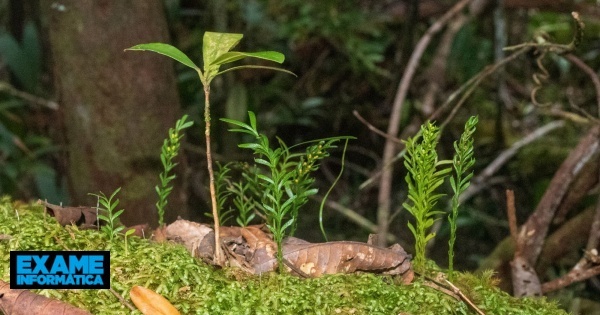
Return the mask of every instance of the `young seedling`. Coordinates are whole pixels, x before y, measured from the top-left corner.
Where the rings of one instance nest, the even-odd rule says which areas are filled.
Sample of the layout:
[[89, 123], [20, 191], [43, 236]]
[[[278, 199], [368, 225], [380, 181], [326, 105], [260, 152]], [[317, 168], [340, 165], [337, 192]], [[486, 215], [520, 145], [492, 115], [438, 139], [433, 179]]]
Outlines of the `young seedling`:
[[444, 179], [451, 170], [450, 168], [438, 169], [441, 165], [450, 163], [450, 161], [438, 161], [438, 156], [436, 150], [439, 137], [439, 128], [433, 125], [430, 121], [421, 126], [422, 137], [419, 143], [419, 137], [409, 138], [406, 142], [406, 154], [404, 164], [409, 172], [405, 177], [408, 187], [408, 198], [410, 202], [403, 203], [403, 207], [415, 218], [415, 226], [409, 221], [408, 226], [415, 238], [415, 251], [414, 266], [417, 271], [424, 270], [426, 261], [425, 256], [426, 245], [436, 234], [429, 232], [429, 228], [433, 225], [436, 215], [443, 213], [435, 208], [438, 200], [444, 194], [436, 194], [435, 190], [443, 183]]
[[216, 76], [225, 72], [241, 69], [252, 68], [270, 69], [284, 72], [295, 75], [291, 72], [283, 69], [267, 66], [249, 65], [245, 65], [233, 67], [221, 71], [220, 67], [225, 64], [240, 60], [247, 57], [257, 58], [280, 63], [284, 62], [284, 55], [278, 52], [271, 51], [251, 52], [244, 52], [230, 51], [233, 47], [237, 45], [244, 35], [240, 34], [227, 33], [205, 32], [203, 39], [203, 70], [199, 67], [186, 55], [178, 49], [173, 46], [163, 43], [152, 43], [136, 45], [125, 50], [152, 51], [169, 57], [193, 69], [197, 72], [204, 89], [205, 101], [204, 115], [205, 123], [206, 150], [207, 166], [209, 177], [209, 187], [211, 196], [212, 212], [214, 220], [215, 236], [215, 253], [214, 262], [221, 265], [224, 261], [221, 253], [218, 208], [215, 187], [215, 181], [212, 163], [210, 128], [210, 83]]
[[187, 128], [193, 125], [193, 122], [185, 122], [188, 116], [186, 114], [176, 122], [175, 128], [170, 128], [168, 138], [164, 140], [161, 150], [161, 154], [160, 156], [163, 167], [163, 172], [159, 174], [160, 182], [160, 186], [155, 186], [155, 189], [158, 195], [159, 199], [156, 204], [156, 207], [158, 211], [159, 219], [159, 226], [164, 226], [164, 216], [165, 208], [168, 202], [167, 199], [173, 188], [173, 186], [169, 185], [172, 180], [176, 178], [176, 175], [169, 175], [170, 171], [178, 164], [173, 162], [174, 159], [178, 154], [180, 146], [180, 141], [183, 137], [182, 131]]
[[477, 116], [472, 116], [466, 123], [462, 134], [460, 140], [454, 142], [455, 154], [452, 161], [454, 173], [450, 178], [450, 183], [454, 194], [451, 203], [452, 211], [448, 217], [450, 228], [450, 234], [448, 256], [448, 263], [449, 275], [453, 274], [454, 246], [456, 237], [458, 209], [460, 205], [460, 195], [469, 187], [473, 172], [468, 173], [469, 169], [474, 165], [475, 161], [473, 157], [473, 135], [475, 131], [478, 120]]
[[119, 232], [124, 229], [124, 225], [117, 226], [117, 220], [119, 216], [123, 213], [124, 209], [119, 210], [115, 212], [115, 209], [119, 203], [119, 199], [113, 200], [116, 195], [121, 189], [120, 187], [116, 189], [110, 197], [108, 197], [102, 192], [99, 194], [88, 194], [98, 197], [98, 203], [104, 208], [100, 208], [96, 210], [104, 210], [106, 215], [102, 214], [97, 215], [98, 219], [103, 220], [106, 224], [102, 226], [102, 230], [108, 235], [111, 242]]
[[[229, 173], [231, 170], [229, 166], [232, 163], [228, 163], [223, 165], [217, 161], [217, 169], [215, 175], [215, 187], [218, 209], [219, 224], [224, 225], [232, 218], [233, 213], [234, 209], [230, 207], [227, 209], [225, 209], [226, 205], [226, 201], [231, 193], [229, 189], [231, 182]], [[205, 215], [212, 218], [212, 213], [205, 213]]]
[[349, 139], [353, 137], [335, 137], [313, 141], [314, 145], [310, 145], [306, 150], [306, 153], [291, 153], [290, 148], [282, 140], [278, 139], [279, 147], [272, 148], [267, 136], [258, 132], [256, 118], [253, 112], [249, 112], [249, 124], [240, 121], [229, 119], [220, 119], [238, 127], [229, 131], [245, 133], [254, 137], [254, 142], [240, 144], [239, 147], [252, 150], [255, 156], [254, 160], [256, 164], [267, 168], [266, 174], [257, 173], [258, 185], [262, 193], [260, 203], [266, 219], [266, 225], [273, 235], [277, 248], [277, 256], [280, 273], [284, 270], [282, 246], [282, 242], [285, 236], [293, 234], [297, 220], [299, 208], [307, 202], [309, 196], [316, 194], [318, 190], [311, 187], [315, 180], [308, 175], [319, 168], [318, 162], [329, 155], [328, 150], [335, 147], [334, 143], [342, 139]]

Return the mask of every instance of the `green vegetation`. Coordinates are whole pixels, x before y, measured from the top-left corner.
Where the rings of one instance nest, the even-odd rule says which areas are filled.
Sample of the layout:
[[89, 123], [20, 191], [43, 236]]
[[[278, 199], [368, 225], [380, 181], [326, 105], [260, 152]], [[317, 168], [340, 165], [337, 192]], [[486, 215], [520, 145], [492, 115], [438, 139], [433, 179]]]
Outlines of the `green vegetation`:
[[[88, 194], [98, 197], [98, 203], [97, 207], [98, 213], [98, 219], [104, 221], [105, 223], [101, 228], [109, 238], [112, 241], [117, 234], [124, 229], [124, 226], [118, 224], [118, 217], [123, 213], [124, 209], [114, 211], [119, 203], [119, 199], [113, 200], [113, 199], [121, 189], [119, 186], [113, 193], [109, 198], [102, 191], [98, 194]], [[101, 204], [102, 208], [99, 207]]]
[[[243, 38], [243, 34], [204, 32], [202, 53], [204, 65], [203, 70], [197, 66], [188, 56], [175, 47], [168, 44], [160, 43], [152, 43], [136, 45], [125, 50], [131, 50], [150, 51], [167, 56], [195, 70], [204, 88], [205, 102], [204, 113], [206, 144], [207, 167], [209, 175], [209, 185], [211, 197], [212, 211], [215, 229], [215, 244], [220, 244], [219, 239], [219, 227], [220, 225], [218, 213], [219, 212], [216, 194], [214, 173], [212, 164], [210, 110], [210, 83], [217, 76], [228, 71], [251, 68], [275, 70], [292, 74], [293, 73], [283, 69], [268, 66], [250, 65], [246, 65], [233, 67], [220, 71], [220, 66], [249, 57], [256, 58], [281, 63], [284, 61], [284, 55], [278, 52], [271, 51], [251, 52], [244, 52], [230, 51]], [[219, 263], [223, 261], [220, 246], [215, 246], [215, 261]]]
[[[80, 230], [74, 226], [61, 227], [54, 219], [46, 217], [40, 205], [15, 206], [8, 197], [0, 199], [0, 234], [11, 237], [0, 241], [0, 278], [8, 281], [9, 250], [111, 250], [111, 287], [129, 302], [129, 291], [133, 285], [143, 285], [166, 297], [184, 314], [273, 314], [275, 310], [281, 314], [472, 314], [466, 304], [428, 286], [421, 279], [410, 285], [396, 285], [390, 278], [368, 274], [328, 276], [316, 279], [301, 279], [290, 275], [271, 273], [260, 276], [241, 275], [239, 270], [232, 268], [217, 270], [191, 257], [182, 246], [162, 243], [158, 244], [132, 236], [129, 241], [129, 255], [124, 254], [124, 244], [120, 242], [108, 242], [109, 236], [93, 230]], [[514, 298], [496, 288], [489, 273], [479, 277], [469, 274], [457, 273], [455, 283], [471, 300], [487, 314], [501, 315], [516, 314], [561, 315], [566, 313], [544, 299], [520, 299]], [[68, 302], [96, 314], [141, 314], [129, 310], [112, 294], [106, 290], [43, 290], [36, 293]]]
[[[230, 119], [220, 119], [238, 127], [229, 131], [249, 134], [254, 138], [254, 142], [239, 144], [240, 148], [252, 150], [255, 156], [254, 160], [256, 164], [267, 168], [266, 174], [257, 173], [255, 178], [259, 179], [254, 186], [259, 188], [261, 192], [259, 209], [263, 211], [266, 221], [266, 225], [272, 233], [277, 246], [277, 255], [280, 271], [284, 271], [283, 265], [282, 242], [285, 235], [293, 235], [297, 220], [300, 207], [308, 201], [309, 196], [316, 194], [318, 189], [311, 187], [315, 179], [309, 175], [319, 168], [318, 162], [329, 155], [328, 150], [335, 148], [334, 143], [342, 139], [348, 139], [353, 137], [339, 137], [316, 140], [307, 148], [305, 153], [291, 153], [290, 148], [278, 137], [279, 146], [273, 149], [267, 136], [258, 132], [256, 118], [254, 112], [248, 112], [250, 124]], [[248, 212], [244, 209], [244, 218], [240, 220], [243, 224]], [[243, 190], [244, 186], [240, 183], [239, 190]], [[250, 174], [244, 178], [251, 179]]]
[[160, 158], [163, 168], [163, 172], [159, 174], [160, 182], [160, 186], [155, 186], [155, 189], [158, 195], [159, 199], [156, 204], [159, 216], [159, 226], [163, 226], [164, 222], [164, 216], [165, 208], [168, 202], [167, 198], [171, 192], [173, 187], [168, 184], [177, 177], [174, 175], [168, 175], [178, 163], [173, 163], [173, 160], [178, 154], [180, 146], [180, 141], [183, 136], [182, 132], [183, 130], [192, 126], [194, 122], [185, 122], [188, 116], [184, 115], [181, 119], [177, 120], [175, 128], [170, 128], [168, 134], [168, 138], [164, 140], [161, 150]]
[[433, 209], [443, 194], [436, 194], [435, 191], [443, 182], [445, 177], [451, 171], [450, 167], [439, 170], [439, 166], [450, 163], [447, 161], [438, 161], [438, 156], [436, 151], [436, 147], [439, 139], [439, 128], [433, 125], [430, 121], [421, 126], [422, 138], [420, 142], [418, 136], [409, 139], [405, 141], [406, 147], [405, 165], [408, 171], [405, 177], [408, 187], [408, 198], [410, 202], [406, 202], [402, 205], [416, 220], [415, 224], [408, 222], [408, 226], [415, 238], [415, 256], [413, 262], [415, 270], [422, 271], [425, 267], [426, 261], [425, 254], [426, 244], [436, 235], [429, 231], [435, 220], [435, 216], [444, 212]]
[[478, 120], [477, 116], [472, 116], [466, 123], [464, 129], [459, 141], [454, 142], [455, 155], [452, 162], [454, 173], [450, 178], [450, 184], [454, 193], [451, 203], [451, 212], [448, 217], [450, 228], [450, 234], [448, 256], [448, 269], [451, 276], [454, 269], [453, 265], [454, 259], [454, 246], [456, 239], [457, 222], [460, 196], [470, 185], [470, 181], [474, 172], [466, 173], [471, 169], [475, 162], [473, 155], [473, 135], [475, 131]]
[[[464, 131], [459, 141], [454, 142], [455, 155], [452, 161], [444, 160], [439, 162], [436, 150], [440, 135], [440, 129], [429, 121], [422, 125], [420, 134], [405, 141], [406, 147], [405, 165], [408, 171], [405, 177], [408, 187], [408, 198], [410, 202], [406, 202], [402, 205], [415, 218], [415, 224], [408, 222], [408, 226], [415, 239], [415, 251], [414, 266], [417, 271], [424, 271], [426, 264], [425, 250], [428, 242], [435, 237], [435, 233], [430, 231], [438, 215], [444, 212], [435, 209], [437, 201], [445, 195], [436, 192], [450, 172], [454, 169], [454, 175], [450, 177], [450, 183], [454, 193], [451, 203], [451, 212], [448, 217], [450, 228], [450, 235], [448, 256], [449, 262], [449, 273], [453, 272], [454, 245], [456, 238], [457, 220], [460, 194], [468, 188], [473, 173], [465, 174], [475, 163], [473, 156], [473, 136], [478, 119], [474, 116], [467, 121]], [[452, 168], [442, 166], [452, 164]]]

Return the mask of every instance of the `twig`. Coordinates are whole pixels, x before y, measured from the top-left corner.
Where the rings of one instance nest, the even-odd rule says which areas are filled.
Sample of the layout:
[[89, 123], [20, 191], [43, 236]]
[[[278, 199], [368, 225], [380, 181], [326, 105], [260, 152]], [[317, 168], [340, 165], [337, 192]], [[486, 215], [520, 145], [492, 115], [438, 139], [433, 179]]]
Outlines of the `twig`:
[[591, 68], [586, 64], [582, 60], [576, 56], [570, 53], [563, 56], [574, 64], [589, 76], [593, 84], [596, 91], [596, 100], [598, 108], [598, 115], [600, 115], [600, 79], [596, 73], [596, 71]]
[[459, 301], [461, 300], [460, 296], [459, 296], [449, 289], [448, 289], [443, 286], [432, 280], [428, 280], [430, 281], [425, 281], [424, 280], [423, 285], [427, 286], [435, 290], [437, 290]]
[[[467, 304], [470, 308], [480, 315], [485, 315], [485, 313], [478, 308], [466, 295], [461, 292], [461, 290], [448, 280], [446, 279], [446, 275], [441, 273], [435, 277], [435, 279], [428, 276], [424, 276], [428, 281], [424, 282], [425, 285], [437, 290]], [[450, 287], [450, 289], [446, 288], [446, 284]], [[442, 281], [446, 283], [442, 285]]]
[[31, 103], [42, 106], [46, 107], [53, 110], [58, 110], [59, 106], [56, 102], [47, 100], [37, 96], [21, 91], [9, 84], [4, 82], [0, 82], [0, 91], [3, 91], [11, 95], [19, 98]]
[[353, 115], [370, 130], [383, 137], [387, 139], [388, 140], [393, 141], [399, 144], [403, 143], [402, 142], [401, 140], [391, 135], [387, 134], [370, 123], [359, 114], [357, 110], [353, 110]]
[[463, 302], [464, 302], [470, 307], [478, 314], [481, 315], [485, 315], [485, 313], [478, 308], [469, 298], [460, 291], [460, 289], [450, 282], [450, 281], [446, 279], [445, 282], [451, 287], [453, 292], [459, 296]]
[[519, 252], [518, 239], [518, 228], [516, 216], [516, 211], [515, 202], [514, 191], [510, 190], [506, 190], [507, 214], [508, 219], [511, 238], [513, 241], [517, 252]]
[[573, 123], [583, 125], [588, 125], [600, 122], [600, 120], [593, 117], [593, 116], [589, 117], [585, 117], [572, 112], [566, 111], [555, 107], [553, 107], [548, 110], [542, 110], [541, 113], [546, 115], [551, 116], [557, 117], [564, 120], [567, 120]]
[[136, 308], [129, 303], [117, 292], [114, 289], [110, 288], [107, 290], [112, 293], [121, 303], [127, 307], [132, 311], [134, 311], [138, 309]]
[[[600, 242], [600, 196], [599, 194], [595, 209], [595, 213], [592, 222], [586, 248], [589, 252], [590, 251], [597, 248]], [[599, 171], [599, 182], [600, 184], [600, 168]]]
[[[597, 262], [599, 258], [597, 252], [591, 253], [592, 257], [587, 257], [588, 253], [584, 256], [580, 262], [584, 266], [580, 266], [580, 263], [576, 264], [574, 268], [565, 275], [561, 277], [545, 283], [542, 286], [542, 292], [545, 293], [551, 292], [560, 289], [577, 282], [583, 281], [590, 278], [600, 274], [600, 266]], [[595, 259], [596, 263], [593, 263]]]
[[[585, 170], [585, 166], [588, 162], [593, 161], [600, 155], [600, 125], [596, 125], [589, 130], [587, 134], [582, 137], [576, 147], [572, 149], [570, 154], [564, 161], [553, 177], [547, 189], [535, 210], [521, 229], [521, 234], [528, 235], [524, 242], [523, 252], [530, 264], [534, 264], [537, 260], [553, 217], [561, 201], [567, 192], [571, 184], [580, 173]], [[530, 237], [529, 233], [533, 233]]]
[[523, 147], [532, 142], [540, 138], [552, 130], [563, 127], [566, 123], [563, 121], [553, 121], [537, 129], [522, 139], [516, 142], [509, 148], [505, 150], [494, 159], [484, 170], [479, 173], [479, 175], [473, 178], [469, 187], [460, 197], [460, 202], [462, 203], [474, 196], [491, 177]]

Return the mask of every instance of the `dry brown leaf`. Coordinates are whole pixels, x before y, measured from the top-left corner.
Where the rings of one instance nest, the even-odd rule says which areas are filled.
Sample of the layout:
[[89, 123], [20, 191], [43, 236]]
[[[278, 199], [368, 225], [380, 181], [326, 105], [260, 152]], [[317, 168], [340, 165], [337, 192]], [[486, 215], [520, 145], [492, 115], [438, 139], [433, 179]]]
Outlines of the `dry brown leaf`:
[[131, 299], [138, 309], [145, 315], [180, 315], [179, 311], [166, 299], [162, 296], [151, 290], [141, 286], [135, 286], [130, 290], [130, 295]]
[[167, 239], [183, 244], [186, 248], [193, 256], [201, 259], [207, 262], [212, 263], [214, 252], [214, 230], [207, 225], [181, 219], [179, 219], [168, 225], [165, 230]]
[[[310, 243], [301, 239], [290, 237], [284, 241], [283, 248], [284, 258], [295, 268], [311, 277], [317, 277], [324, 274], [366, 272], [394, 275], [400, 275], [404, 283], [410, 283], [414, 276], [410, 261], [410, 257], [398, 243], [389, 248], [382, 248], [370, 244], [358, 242], [346, 242]], [[243, 227], [221, 227], [220, 235], [224, 252], [227, 256], [227, 265], [239, 267], [249, 272], [257, 274], [273, 271], [277, 269], [276, 246], [271, 235], [265, 232], [262, 225]], [[212, 259], [214, 242], [214, 231], [206, 225], [184, 220], [178, 220], [167, 227], [167, 238], [184, 244], [194, 256], [204, 259]]]
[[81, 227], [91, 227], [97, 225], [97, 209], [90, 207], [64, 207], [57, 205], [51, 204], [42, 200], [38, 200], [38, 204], [43, 204], [46, 208], [47, 213], [55, 217], [58, 222], [63, 226], [74, 224]]
[[[410, 283], [414, 276], [411, 266], [409, 255], [397, 244], [390, 248], [382, 248], [365, 243], [345, 241], [321, 243], [303, 243], [297, 241], [291, 244], [284, 244], [283, 249], [284, 258], [290, 263], [310, 277], [318, 277], [324, 274], [363, 272], [369, 272], [396, 275], [402, 275], [405, 283]], [[274, 270], [277, 264], [276, 258], [272, 258], [254, 266], [257, 273], [265, 272]]]
[[10, 289], [10, 284], [1, 280], [0, 281], [0, 311], [6, 315], [43, 315], [47, 314], [66, 315], [92, 315], [88, 311], [77, 308], [67, 303], [57, 300], [48, 298], [34, 293], [27, 290]]

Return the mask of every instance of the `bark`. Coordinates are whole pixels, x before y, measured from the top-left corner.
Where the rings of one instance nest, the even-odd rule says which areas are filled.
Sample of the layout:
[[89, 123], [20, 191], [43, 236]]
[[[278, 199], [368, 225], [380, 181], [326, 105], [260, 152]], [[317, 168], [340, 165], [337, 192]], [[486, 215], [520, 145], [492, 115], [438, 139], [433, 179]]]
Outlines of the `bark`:
[[[127, 225], [146, 223], [156, 225], [157, 216], [154, 204], [157, 199], [154, 187], [158, 182], [158, 175], [162, 168], [159, 157], [161, 144], [169, 129], [180, 115], [178, 98], [172, 60], [155, 54], [134, 52], [124, 52], [124, 49], [140, 43], [169, 41], [166, 21], [161, 0], [136, 1], [106, 0], [67, 0], [59, 2], [48, 0], [42, 0], [42, 11], [48, 25], [54, 73], [54, 81], [61, 107], [67, 143], [69, 185], [73, 204], [95, 204], [96, 200], [87, 194], [102, 191], [109, 196], [117, 187], [122, 187], [118, 209], [125, 208], [121, 221]], [[177, 209], [178, 213], [168, 211], [166, 220], [173, 219], [178, 214], [184, 216], [182, 197], [178, 198], [176, 189], [170, 199], [170, 209]]]

